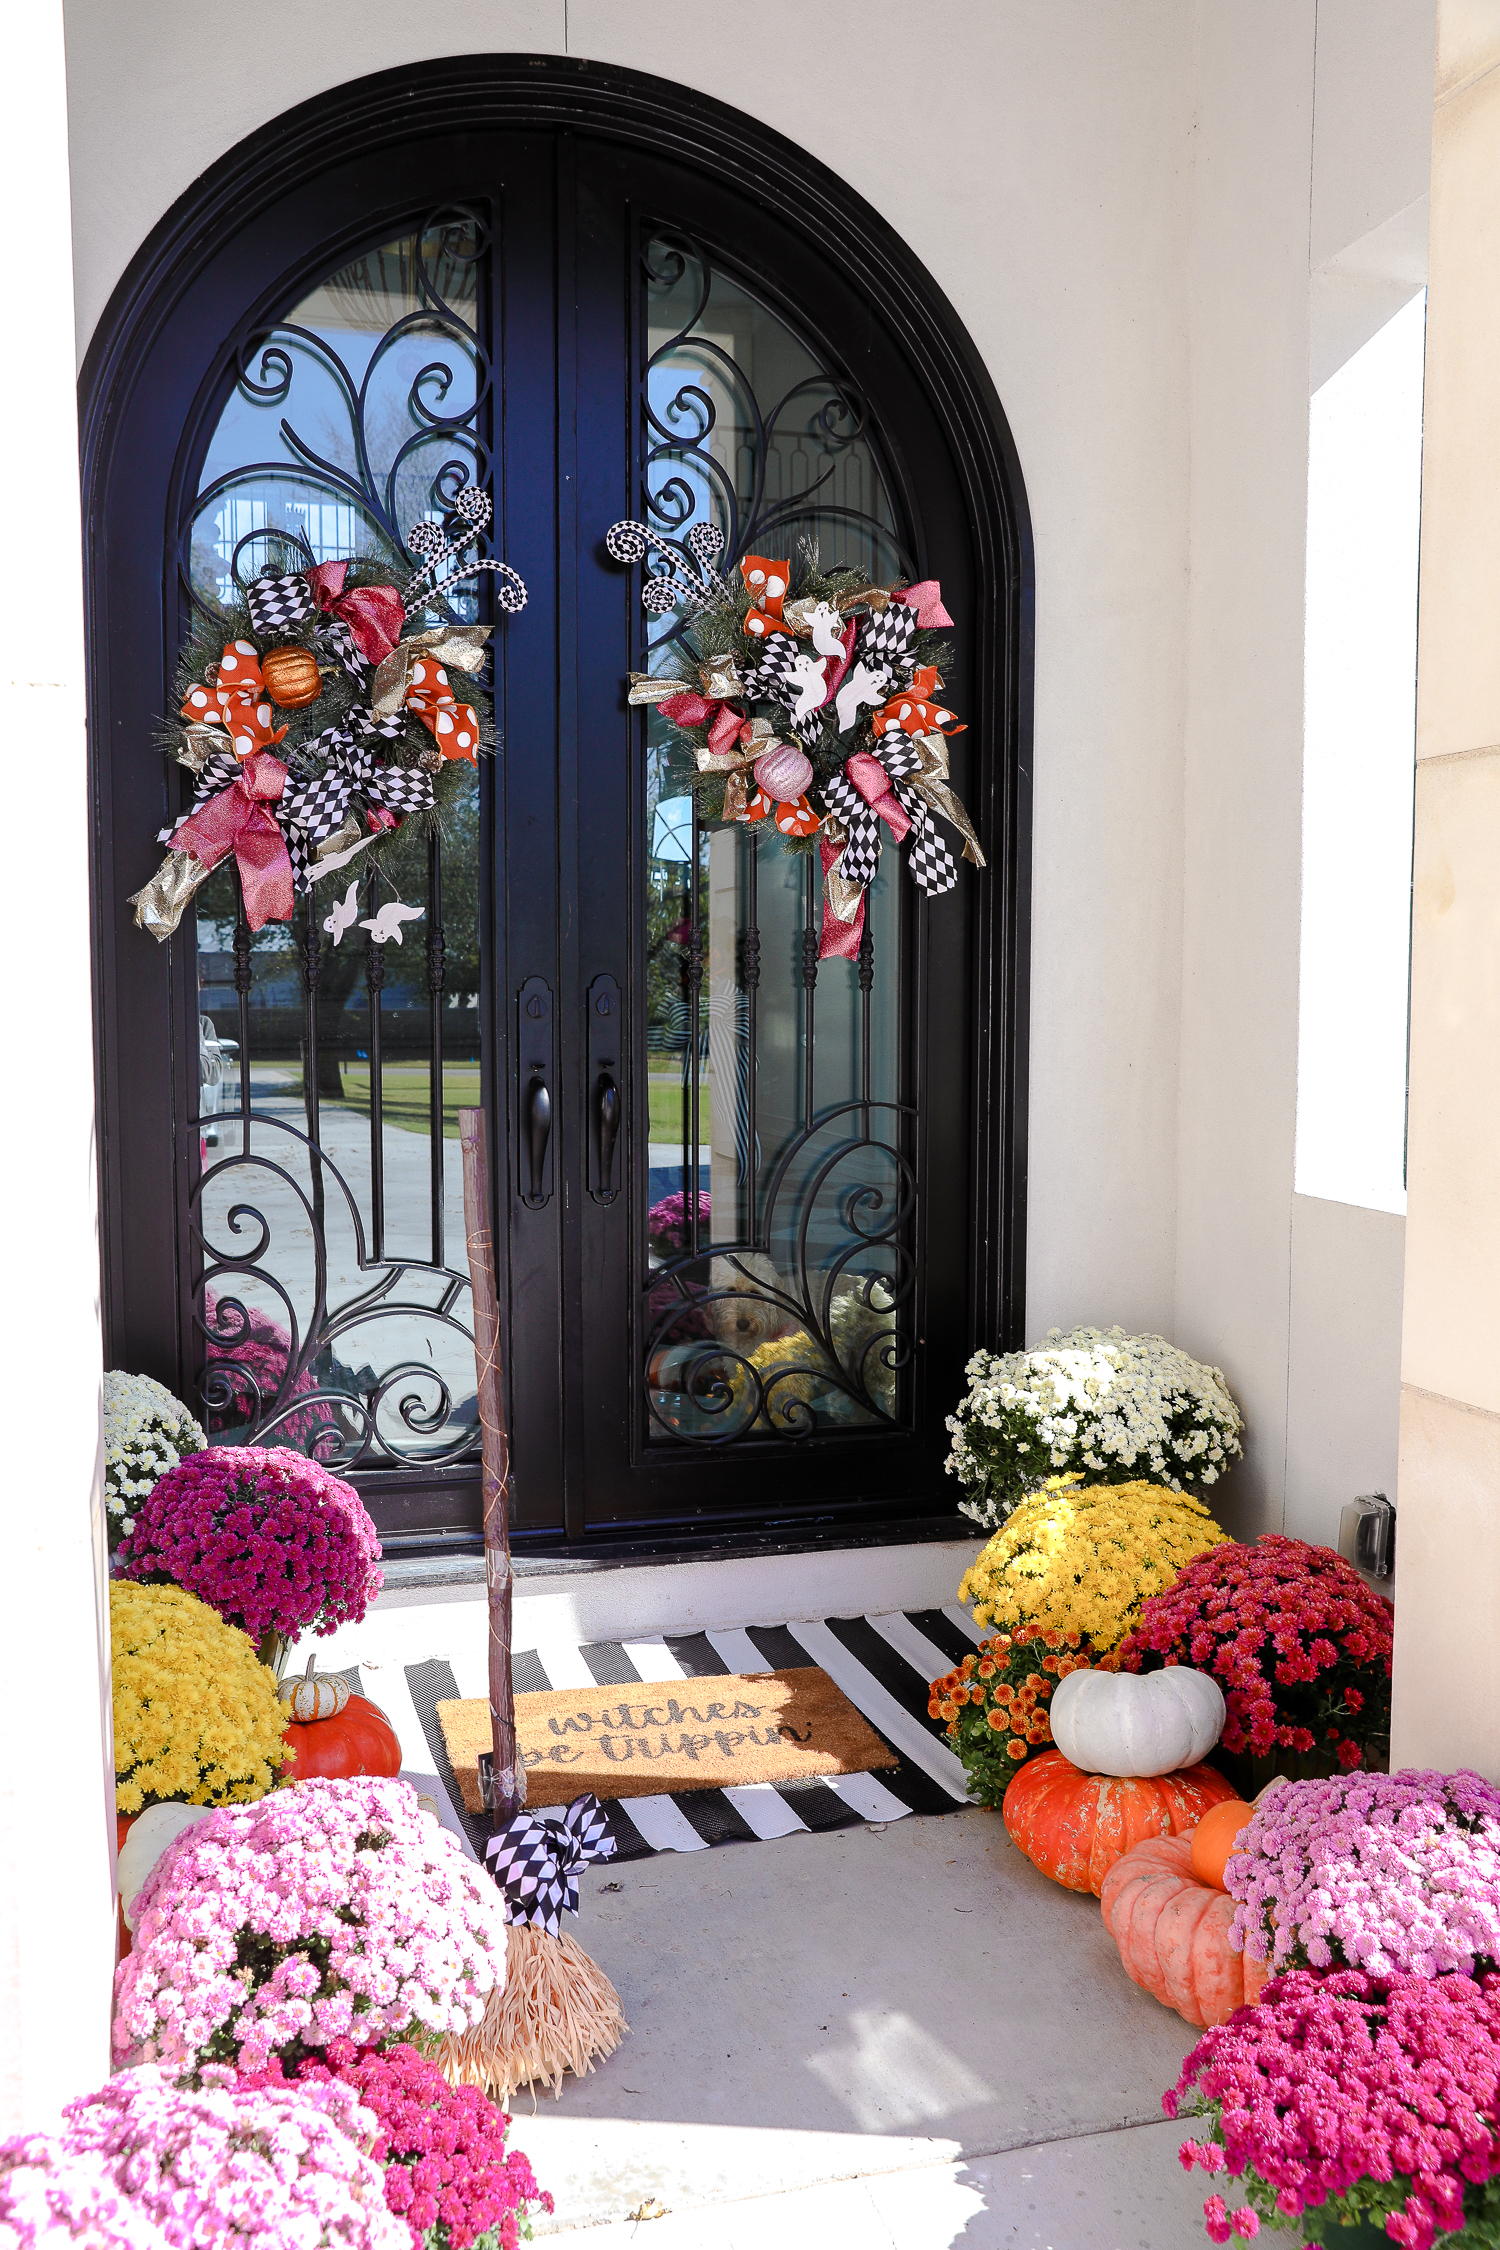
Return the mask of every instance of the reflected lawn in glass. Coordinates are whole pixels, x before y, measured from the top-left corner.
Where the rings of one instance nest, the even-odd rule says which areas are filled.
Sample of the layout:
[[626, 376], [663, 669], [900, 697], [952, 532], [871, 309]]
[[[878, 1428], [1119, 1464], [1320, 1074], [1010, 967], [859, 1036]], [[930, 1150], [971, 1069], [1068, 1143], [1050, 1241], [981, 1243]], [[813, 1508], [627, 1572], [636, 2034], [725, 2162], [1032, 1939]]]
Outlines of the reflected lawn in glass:
[[[383, 1124], [425, 1137], [430, 1131], [430, 1072], [426, 1060], [382, 1064]], [[478, 1107], [480, 1102], [480, 1067], [477, 1061], [469, 1063], [444, 1062], [442, 1077], [444, 1139], [458, 1139], [457, 1113], [460, 1107]], [[341, 1062], [343, 1092], [342, 1101], [324, 1094], [320, 1106], [323, 1112], [340, 1107], [367, 1120], [370, 1113], [370, 1067], [367, 1062]]]
[[[648, 1078], [649, 1100], [649, 1139], [654, 1142], [681, 1142], [687, 1129], [689, 1113], [687, 1092], [679, 1069], [669, 1075], [652, 1073]], [[700, 1081], [699, 1098], [699, 1140], [705, 1145], [710, 1141], [712, 1129], [712, 1092], [710, 1084]]]

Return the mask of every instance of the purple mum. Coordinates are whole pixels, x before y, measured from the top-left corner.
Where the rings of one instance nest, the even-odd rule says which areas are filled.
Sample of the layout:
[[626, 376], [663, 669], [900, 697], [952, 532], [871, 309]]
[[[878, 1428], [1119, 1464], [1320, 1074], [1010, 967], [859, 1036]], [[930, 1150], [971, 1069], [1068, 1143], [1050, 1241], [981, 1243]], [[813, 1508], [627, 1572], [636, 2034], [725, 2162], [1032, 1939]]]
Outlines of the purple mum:
[[309, 1458], [288, 1448], [214, 1447], [186, 1458], [164, 1476], [136, 1512], [133, 1530], [119, 1547], [117, 1574], [146, 1582], [177, 1584], [200, 1598], [259, 1643], [269, 1631], [290, 1639], [309, 1629], [325, 1635], [344, 1622], [359, 1622], [383, 1582], [376, 1530], [355, 1489]]

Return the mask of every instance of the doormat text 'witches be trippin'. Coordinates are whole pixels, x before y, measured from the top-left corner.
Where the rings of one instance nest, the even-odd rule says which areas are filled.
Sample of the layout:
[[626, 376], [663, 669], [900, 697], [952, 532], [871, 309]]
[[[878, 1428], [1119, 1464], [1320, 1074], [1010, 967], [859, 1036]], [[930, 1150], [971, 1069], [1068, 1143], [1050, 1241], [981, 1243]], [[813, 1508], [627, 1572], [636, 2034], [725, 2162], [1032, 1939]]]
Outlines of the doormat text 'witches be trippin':
[[[674, 1682], [520, 1694], [514, 1698], [518, 1749], [527, 1774], [528, 1805], [566, 1804], [586, 1789], [603, 1799], [800, 1780], [890, 1767], [898, 1761], [821, 1667], [798, 1667], [760, 1674], [707, 1676]], [[470, 1814], [481, 1811], [477, 1756], [491, 1749], [491, 1723], [485, 1700], [440, 1700], [437, 1712], [453, 1771]]]

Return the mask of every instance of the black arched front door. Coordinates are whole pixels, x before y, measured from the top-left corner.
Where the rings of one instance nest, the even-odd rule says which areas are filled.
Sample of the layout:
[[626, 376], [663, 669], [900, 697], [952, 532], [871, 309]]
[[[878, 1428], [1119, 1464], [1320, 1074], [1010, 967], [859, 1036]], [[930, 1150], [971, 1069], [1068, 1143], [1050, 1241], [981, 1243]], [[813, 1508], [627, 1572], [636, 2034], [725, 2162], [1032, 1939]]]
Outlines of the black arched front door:
[[[478, 1531], [477, 1432], [455, 1132], [456, 1107], [482, 1098], [490, 1125], [519, 1535], [551, 1538], [882, 1522], [949, 1511], [944, 1422], [974, 1343], [1015, 1340], [1022, 1292], [1030, 577], [1024, 500], [1001, 417], [968, 342], [926, 275], [871, 213], [797, 150], [680, 89], [519, 58], [477, 58], [339, 91], [227, 159], [165, 222], [123, 283], [91, 353], [83, 390], [99, 850], [95, 897], [109, 1361], [167, 1380], [221, 1436], [297, 1444], [351, 1470], [390, 1540], [464, 1537]], [[495, 634], [496, 752], [443, 829], [390, 862], [410, 915], [400, 949], [364, 940], [375, 888], [326, 880], [291, 925], [251, 934], [226, 870], [163, 947], [131, 927], [126, 899], [150, 874], [189, 780], [153, 742], [189, 601], [212, 607], [236, 565], [295, 546], [323, 562], [435, 517], [466, 481], [494, 496], [493, 549], [526, 579], [528, 606]], [[817, 960], [820, 866], [761, 831], [701, 821], [667, 722], [626, 702], [625, 677], [662, 664], [639, 570], [610, 557], [604, 534], [630, 517], [675, 540], [707, 521], [740, 553], [795, 555], [799, 539], [875, 578], [938, 578], [956, 630], [945, 696], [970, 723], [952, 763], [990, 862], [929, 902], [886, 849], [857, 960]]]

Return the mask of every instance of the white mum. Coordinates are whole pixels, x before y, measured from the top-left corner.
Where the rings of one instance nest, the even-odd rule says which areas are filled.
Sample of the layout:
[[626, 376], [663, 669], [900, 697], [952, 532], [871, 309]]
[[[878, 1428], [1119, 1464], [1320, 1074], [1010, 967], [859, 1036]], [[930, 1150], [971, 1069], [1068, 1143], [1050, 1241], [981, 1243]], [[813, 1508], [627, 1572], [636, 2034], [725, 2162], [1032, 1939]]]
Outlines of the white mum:
[[1201, 1365], [1159, 1336], [1083, 1328], [1050, 1332], [1044, 1347], [1001, 1356], [979, 1351], [968, 1363], [969, 1390], [948, 1427], [954, 1441], [945, 1467], [967, 1488], [960, 1509], [987, 1528], [997, 1525], [1025, 1492], [1064, 1471], [1113, 1482], [1140, 1476], [1176, 1489], [1205, 1490], [1241, 1454], [1243, 1422], [1220, 1369]]
[[149, 1377], [108, 1370], [103, 1381], [103, 1415], [105, 1462], [105, 1492], [111, 1542], [133, 1528], [132, 1503], [148, 1496], [162, 1476], [185, 1455], [205, 1449], [207, 1442], [203, 1429], [174, 1394]]

